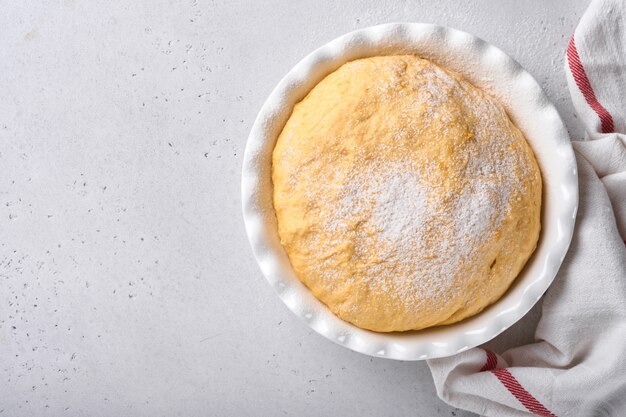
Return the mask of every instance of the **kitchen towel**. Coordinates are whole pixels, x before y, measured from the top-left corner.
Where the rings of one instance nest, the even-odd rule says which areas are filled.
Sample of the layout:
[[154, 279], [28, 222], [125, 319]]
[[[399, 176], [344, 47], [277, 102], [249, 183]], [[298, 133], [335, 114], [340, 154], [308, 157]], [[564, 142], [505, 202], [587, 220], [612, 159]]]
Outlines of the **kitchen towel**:
[[565, 66], [569, 88], [578, 117], [585, 127], [585, 137], [573, 142], [578, 165], [580, 200], [576, 226], [569, 252], [555, 280], [543, 299], [541, 319], [535, 329], [535, 343], [513, 348], [499, 354], [480, 348], [475, 348], [452, 357], [428, 361], [439, 396], [451, 405], [488, 416], [626, 416], [626, 3], [621, 0], [594, 0], [584, 14], [567, 48]]

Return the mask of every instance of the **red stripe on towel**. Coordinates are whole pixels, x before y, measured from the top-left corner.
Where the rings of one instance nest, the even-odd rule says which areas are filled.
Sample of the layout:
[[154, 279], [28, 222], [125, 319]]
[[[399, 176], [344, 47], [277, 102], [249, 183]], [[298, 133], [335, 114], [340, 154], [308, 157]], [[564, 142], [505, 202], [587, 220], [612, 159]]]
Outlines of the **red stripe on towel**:
[[543, 417], [556, 417], [556, 415], [551, 412], [523, 387], [511, 373], [505, 368], [498, 369], [495, 369], [491, 371], [517, 400], [530, 412]]
[[592, 88], [589, 79], [581, 62], [580, 57], [575, 44], [574, 36], [572, 36], [567, 49], [567, 57], [570, 70], [577, 85], [590, 107], [596, 112], [601, 122], [601, 127], [602, 133], [609, 133], [614, 132], [614, 122], [611, 115], [602, 104], [598, 101]]
[[498, 359], [497, 361], [497, 356], [491, 351], [485, 349], [486, 357], [486, 361], [482, 368], [481, 367], [480, 372], [489, 371], [495, 369], [497, 365]]

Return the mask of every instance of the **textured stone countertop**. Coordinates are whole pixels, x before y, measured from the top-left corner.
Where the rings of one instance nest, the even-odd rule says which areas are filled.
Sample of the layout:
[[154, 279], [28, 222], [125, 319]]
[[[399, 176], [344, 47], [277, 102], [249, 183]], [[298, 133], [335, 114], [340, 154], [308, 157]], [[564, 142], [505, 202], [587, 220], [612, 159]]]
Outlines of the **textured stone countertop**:
[[[92, 2], [77, 0], [1, 3], [0, 92], [0, 389], [0, 415], [13, 416], [388, 416], [469, 416], [473, 414], [451, 408], [437, 398], [427, 364], [374, 359], [349, 351], [320, 337], [293, 316], [267, 285], [254, 260], [245, 235], [240, 208], [240, 171], [246, 138], [257, 111], [280, 77], [309, 51], [346, 32], [371, 25], [396, 21], [430, 22], [466, 30], [502, 48], [533, 74], [559, 109], [573, 136], [580, 135], [569, 99], [563, 69], [564, 48], [587, 1], [557, 2], [512, 1], [489, 4], [479, 1], [244, 1], [174, 0]], [[527, 318], [490, 344], [497, 348], [532, 339], [531, 325], [539, 315], [536, 308]]]

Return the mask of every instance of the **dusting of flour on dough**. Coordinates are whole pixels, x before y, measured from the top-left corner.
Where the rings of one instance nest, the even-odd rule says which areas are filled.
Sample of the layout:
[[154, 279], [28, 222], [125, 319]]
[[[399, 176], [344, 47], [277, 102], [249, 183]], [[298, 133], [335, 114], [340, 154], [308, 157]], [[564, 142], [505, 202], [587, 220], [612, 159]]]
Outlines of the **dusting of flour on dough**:
[[[281, 237], [300, 278], [340, 316], [365, 327], [387, 331], [426, 327], [460, 317], [475, 314], [508, 287], [523, 264], [505, 251], [521, 248], [528, 257], [533, 246], [514, 233], [535, 227], [528, 235], [536, 240], [538, 225], [511, 217], [511, 212], [539, 214], [534, 198], [540, 194], [540, 179], [520, 133], [514, 128], [501, 107], [470, 84], [431, 63], [417, 58], [396, 57], [388, 59], [357, 60], [343, 66], [347, 74], [374, 75], [366, 84], [361, 77], [341, 78], [341, 70], [325, 79], [333, 89], [314, 89], [306, 99], [319, 105], [301, 109], [284, 127], [273, 160], [280, 163], [280, 172], [273, 178], [280, 186], [277, 212]], [[504, 260], [498, 267], [503, 281], [490, 281], [496, 257]], [[350, 100], [343, 100], [336, 90], [343, 88]]]
[[[487, 239], [497, 229], [505, 214], [510, 187], [487, 181], [475, 181], [468, 183], [458, 195], [440, 195], [440, 187], [427, 185], [419, 179], [429, 170], [417, 169], [412, 161], [388, 164], [383, 161], [377, 161], [355, 169], [341, 189], [338, 205], [330, 205], [325, 215], [327, 222], [319, 226], [324, 230], [339, 231], [354, 236], [355, 242], [361, 242], [363, 247], [357, 247], [355, 253], [363, 253], [374, 247], [381, 262], [369, 264], [365, 271], [370, 284], [395, 293], [404, 303], [418, 304], [424, 301], [429, 302], [451, 290], [455, 275], [461, 263], [465, 262], [478, 243]], [[340, 272], [321, 263], [320, 272], [333, 280]], [[500, 170], [506, 171], [508, 164], [500, 164]], [[326, 238], [325, 233], [320, 233], [319, 238]], [[434, 235], [438, 239], [428, 239]]]

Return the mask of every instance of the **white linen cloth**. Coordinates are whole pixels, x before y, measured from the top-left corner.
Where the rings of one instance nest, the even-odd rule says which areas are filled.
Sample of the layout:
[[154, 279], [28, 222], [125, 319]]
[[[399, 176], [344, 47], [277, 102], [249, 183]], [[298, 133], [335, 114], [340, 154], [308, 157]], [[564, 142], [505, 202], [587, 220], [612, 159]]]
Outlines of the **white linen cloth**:
[[439, 396], [451, 405], [488, 416], [626, 416], [626, 63], [626, 2], [619, 0], [594, 0], [583, 16], [568, 47], [565, 64], [569, 88], [576, 111], [586, 130], [585, 141], [573, 141], [579, 170], [580, 203], [575, 232], [568, 254], [555, 280], [543, 299], [541, 318], [535, 331], [535, 343], [513, 348], [499, 354], [478, 348], [447, 358], [429, 360], [429, 364]]

